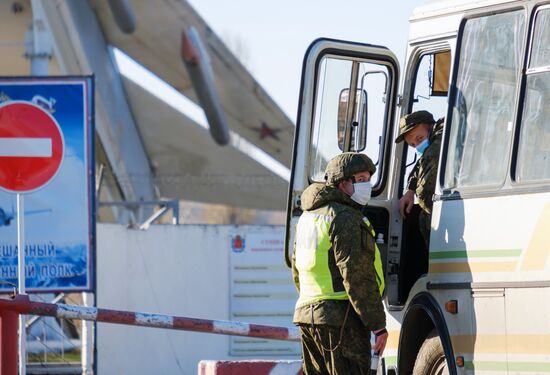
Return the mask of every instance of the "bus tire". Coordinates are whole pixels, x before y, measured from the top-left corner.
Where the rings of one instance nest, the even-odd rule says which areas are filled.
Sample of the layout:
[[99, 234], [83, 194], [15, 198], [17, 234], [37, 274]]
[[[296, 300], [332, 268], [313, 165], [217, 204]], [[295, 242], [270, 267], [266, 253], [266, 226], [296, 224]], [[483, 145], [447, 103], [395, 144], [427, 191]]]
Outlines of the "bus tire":
[[449, 375], [449, 370], [441, 340], [436, 329], [433, 329], [428, 335], [424, 341], [420, 349], [414, 364], [413, 375]]

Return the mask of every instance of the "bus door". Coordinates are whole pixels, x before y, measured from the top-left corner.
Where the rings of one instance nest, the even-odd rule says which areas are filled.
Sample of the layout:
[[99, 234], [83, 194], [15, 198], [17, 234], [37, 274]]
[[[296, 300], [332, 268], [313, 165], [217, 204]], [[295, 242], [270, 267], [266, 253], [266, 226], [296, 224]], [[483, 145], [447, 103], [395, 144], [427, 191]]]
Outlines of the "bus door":
[[[441, 121], [447, 114], [449, 81], [455, 42], [454, 37], [443, 38], [436, 36], [431, 40], [426, 40], [410, 46], [404, 77], [402, 108], [402, 115], [421, 110], [426, 110], [433, 114], [435, 121]], [[389, 300], [390, 305], [401, 306], [406, 303], [411, 289], [417, 280], [428, 272], [429, 256], [428, 246], [420, 231], [419, 215], [421, 210], [420, 205], [416, 203], [405, 218], [397, 217], [392, 226], [392, 231], [395, 236], [399, 236], [401, 248], [398, 273], [399, 282], [397, 294]], [[408, 177], [419, 159], [414, 148], [402, 142], [396, 145], [395, 152], [396, 189], [393, 193], [397, 200], [401, 198], [408, 188]]]
[[393, 258], [398, 259], [398, 255], [392, 255], [392, 250], [399, 252], [397, 245], [389, 242], [389, 228], [391, 208], [390, 191], [391, 164], [390, 159], [393, 142], [392, 125], [394, 120], [399, 70], [398, 61], [394, 54], [385, 47], [327, 39], [318, 39], [311, 44], [304, 59], [301, 86], [301, 90], [288, 202], [285, 250], [286, 261], [289, 266], [294, 242], [294, 228], [302, 212], [300, 196], [306, 187], [315, 182], [324, 183], [324, 172], [328, 162], [340, 153], [351, 151], [365, 153], [373, 160], [377, 169], [371, 180], [373, 185], [372, 198], [364, 213], [373, 225], [386, 270], [386, 289], [388, 293], [396, 293], [397, 283], [397, 268], [391, 266]]

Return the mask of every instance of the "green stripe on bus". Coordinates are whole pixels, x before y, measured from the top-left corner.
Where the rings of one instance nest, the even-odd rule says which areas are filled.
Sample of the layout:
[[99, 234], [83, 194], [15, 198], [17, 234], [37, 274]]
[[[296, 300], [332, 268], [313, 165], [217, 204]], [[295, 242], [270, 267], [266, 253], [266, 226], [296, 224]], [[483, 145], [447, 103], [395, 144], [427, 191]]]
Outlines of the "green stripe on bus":
[[525, 363], [519, 362], [508, 362], [508, 371], [513, 372], [525, 371], [528, 372], [550, 372], [550, 363], [543, 363], [523, 362]]
[[473, 362], [469, 361], [465, 361], [464, 368], [469, 371], [484, 371], [507, 372], [505, 371], [514, 372], [550, 372], [550, 363], [517, 362], [508, 362], [477, 361]]
[[510, 249], [500, 250], [496, 249], [494, 250], [462, 250], [440, 251], [432, 251], [428, 254], [430, 259], [449, 259], [472, 258], [497, 257], [517, 257], [521, 255], [522, 251], [521, 249]]
[[475, 371], [473, 370], [482, 371], [493, 371], [506, 372], [508, 368], [508, 364], [505, 362], [487, 362], [477, 361], [473, 362], [469, 361], [465, 361], [464, 366], [465, 370], [470, 371]]

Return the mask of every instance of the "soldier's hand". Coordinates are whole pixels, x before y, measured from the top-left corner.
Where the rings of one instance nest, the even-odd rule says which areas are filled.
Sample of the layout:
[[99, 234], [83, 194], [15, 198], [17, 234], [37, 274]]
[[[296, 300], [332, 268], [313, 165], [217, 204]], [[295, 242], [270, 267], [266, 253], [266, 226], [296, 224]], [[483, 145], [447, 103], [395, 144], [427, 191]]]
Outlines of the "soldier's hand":
[[399, 202], [399, 211], [403, 218], [406, 218], [407, 216], [410, 212], [414, 204], [414, 191], [412, 190], [407, 190], [407, 191], [402, 197]]
[[375, 340], [375, 344], [373, 348], [374, 352], [378, 354], [378, 356], [382, 356], [387, 342], [388, 337], [388, 333], [385, 328], [377, 331], [374, 331], [375, 336], [376, 336]]

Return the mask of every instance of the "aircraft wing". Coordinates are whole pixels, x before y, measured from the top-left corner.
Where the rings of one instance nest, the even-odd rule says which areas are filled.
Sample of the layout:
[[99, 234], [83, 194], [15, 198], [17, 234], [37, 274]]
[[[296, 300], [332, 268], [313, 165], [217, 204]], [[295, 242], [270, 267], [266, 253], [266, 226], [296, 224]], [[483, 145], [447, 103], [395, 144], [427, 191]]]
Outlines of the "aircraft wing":
[[287, 182], [232, 145], [224, 147], [216, 146], [207, 129], [194, 124], [193, 119], [187, 118], [182, 122], [182, 114], [129, 79], [124, 77], [123, 82], [133, 114], [137, 120], [138, 129], [144, 141], [145, 148], [154, 169], [155, 183], [165, 197], [183, 197], [187, 200], [213, 202], [230, 202], [234, 205], [244, 207], [252, 207], [260, 209], [283, 209], [286, 201]]
[[189, 77], [180, 56], [180, 45], [181, 31], [192, 26], [196, 28], [203, 40], [210, 57], [223, 108], [228, 118], [230, 129], [259, 147], [288, 168], [290, 164], [293, 144], [294, 125], [291, 121], [258, 84], [246, 69], [214, 33], [191, 6], [185, 0], [166, 0], [160, 1], [136, 0], [132, 2], [136, 23], [136, 30], [131, 34], [126, 34], [120, 31], [114, 19], [107, 0], [91, 0], [90, 3], [96, 14], [108, 42], [121, 50], [176, 89], [196, 102], [196, 97]]

